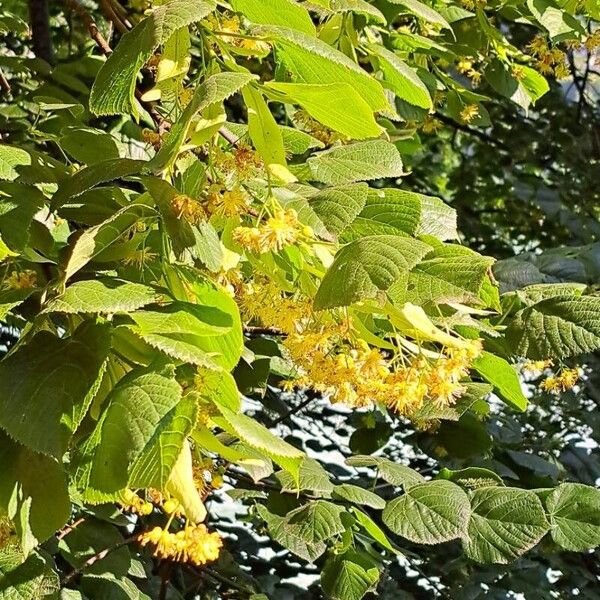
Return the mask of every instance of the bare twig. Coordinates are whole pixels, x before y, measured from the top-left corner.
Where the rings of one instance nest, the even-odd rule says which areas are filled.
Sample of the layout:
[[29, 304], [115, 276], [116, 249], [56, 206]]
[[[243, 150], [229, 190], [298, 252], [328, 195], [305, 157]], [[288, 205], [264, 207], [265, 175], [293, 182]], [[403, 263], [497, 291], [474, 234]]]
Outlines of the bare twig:
[[240, 139], [224, 127], [219, 128], [219, 134], [227, 141], [232, 145], [236, 145]]
[[122, 34], [127, 32], [128, 28], [125, 22], [123, 22], [117, 13], [116, 13], [110, 0], [100, 0], [99, 3], [102, 10], [107, 19], [112, 22], [117, 30]]
[[78, 0], [64, 0], [67, 7], [77, 14], [78, 17], [87, 28], [90, 34], [90, 36], [95, 42], [102, 52], [106, 55], [110, 54], [112, 50], [110, 46], [99, 30], [95, 22], [89, 13], [81, 5]]
[[56, 536], [58, 540], [62, 539], [71, 533], [71, 532], [85, 521], [83, 517], [77, 520], [71, 524], [66, 526], [58, 532]]
[[101, 560], [114, 551], [128, 544], [137, 539], [137, 535], [128, 538], [114, 545], [104, 549], [89, 558], [78, 567], [74, 569], [63, 578], [61, 583], [63, 586], [67, 584], [78, 575], [98, 561]]
[[1, 70], [0, 71], [0, 87], [6, 94], [10, 94], [11, 92], [11, 88], [10, 84], [6, 78]]

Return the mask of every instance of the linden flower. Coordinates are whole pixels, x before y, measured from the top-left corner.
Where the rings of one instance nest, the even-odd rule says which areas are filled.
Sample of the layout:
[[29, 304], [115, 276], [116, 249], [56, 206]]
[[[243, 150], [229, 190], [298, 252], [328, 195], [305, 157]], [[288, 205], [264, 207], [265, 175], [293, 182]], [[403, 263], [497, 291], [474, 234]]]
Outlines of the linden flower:
[[209, 196], [209, 203], [208, 205], [210, 212], [219, 216], [230, 217], [240, 215], [246, 212], [249, 206], [249, 199], [248, 195], [238, 188], [230, 191], [226, 191], [221, 194], [214, 193]]
[[423, 133], [428, 134], [436, 133], [439, 129], [443, 127], [443, 123], [439, 119], [432, 117], [428, 115], [423, 122], [422, 129]]
[[525, 71], [523, 67], [519, 65], [514, 65], [512, 68], [511, 72], [513, 77], [519, 81], [521, 81], [525, 76]]
[[154, 508], [152, 503], [146, 501], [132, 490], [126, 489], [121, 494], [119, 501], [119, 503], [124, 510], [144, 516], [151, 514]]
[[296, 211], [291, 208], [286, 210], [280, 210], [276, 211], [274, 216], [269, 218], [266, 223], [261, 229], [261, 235], [264, 245], [270, 250], [280, 251], [284, 247], [294, 243], [297, 239], [299, 233], [297, 215]]
[[581, 373], [578, 368], [574, 368], [570, 369], [563, 369], [559, 375], [551, 376], [542, 381], [540, 388], [544, 391], [556, 394], [572, 389], [579, 379]]
[[473, 121], [479, 114], [479, 108], [477, 104], [469, 104], [464, 107], [461, 111], [459, 115], [461, 120], [465, 123], [469, 123]]
[[526, 47], [531, 51], [532, 54], [540, 56], [546, 54], [548, 51], [548, 45], [546, 39], [540, 35], [536, 35], [533, 39]]
[[261, 231], [255, 227], [249, 227], [241, 226], [235, 228], [232, 233], [233, 240], [238, 244], [244, 248], [254, 252], [260, 253], [262, 248], [261, 241]]
[[185, 528], [175, 533], [171, 533], [166, 529], [157, 526], [151, 530], [140, 535], [138, 539], [142, 547], [150, 544], [155, 547], [154, 556], [193, 564], [200, 566], [217, 559], [223, 544], [219, 534], [215, 532], [209, 533], [205, 525], [201, 524], [195, 525], [188, 524]]
[[4, 280], [3, 287], [9, 290], [23, 290], [35, 288], [37, 284], [37, 276], [35, 272], [31, 270], [25, 270], [23, 271], [14, 271]]
[[549, 368], [553, 366], [553, 361], [549, 357], [548, 359], [532, 361], [528, 361], [523, 364], [522, 369], [525, 372], [532, 374], [538, 374]]
[[191, 223], [195, 223], [206, 219], [206, 214], [200, 203], [196, 200], [184, 194], [180, 194], [173, 197], [170, 203], [172, 211], [176, 215], [178, 219], [184, 218], [183, 219]]

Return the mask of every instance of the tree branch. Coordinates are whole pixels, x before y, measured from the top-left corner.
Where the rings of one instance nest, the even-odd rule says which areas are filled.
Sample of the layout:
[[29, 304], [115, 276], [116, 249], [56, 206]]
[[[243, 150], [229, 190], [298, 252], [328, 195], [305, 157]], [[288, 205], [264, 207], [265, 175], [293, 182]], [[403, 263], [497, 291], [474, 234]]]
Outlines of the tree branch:
[[81, 5], [78, 0], [64, 0], [68, 8], [75, 12], [81, 21], [87, 28], [90, 34], [90, 36], [95, 42], [102, 52], [103, 54], [108, 55], [113, 51], [110, 46], [99, 30], [95, 22], [91, 16]]
[[28, 0], [29, 20], [31, 29], [33, 46], [33, 51], [36, 57], [40, 58], [52, 65], [55, 63], [54, 54], [50, 33], [49, 12], [48, 0]]

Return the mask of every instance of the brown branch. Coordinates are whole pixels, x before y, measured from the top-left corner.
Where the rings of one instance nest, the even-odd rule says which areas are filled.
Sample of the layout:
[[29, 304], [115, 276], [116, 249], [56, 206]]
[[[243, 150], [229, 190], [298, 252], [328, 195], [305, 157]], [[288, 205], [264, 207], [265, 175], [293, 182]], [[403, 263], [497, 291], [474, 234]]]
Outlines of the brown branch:
[[0, 87], [7, 95], [11, 93], [11, 88], [10, 84], [4, 75], [1, 69], [0, 72]]
[[100, 0], [99, 3], [102, 10], [107, 19], [112, 22], [117, 30], [122, 34], [127, 33], [128, 29], [127, 25], [123, 22], [119, 16], [115, 11], [110, 0]]
[[267, 335], [280, 336], [285, 335], [283, 331], [277, 328], [273, 327], [244, 326], [243, 330], [245, 334], [250, 336]]
[[239, 137], [236, 136], [231, 132], [224, 127], [221, 127], [218, 132], [222, 137], [232, 145], [236, 145], [239, 141]]
[[61, 581], [61, 586], [65, 586], [67, 584], [74, 578], [87, 568], [91, 566], [99, 560], [101, 560], [114, 551], [136, 540], [138, 536], [134, 535], [120, 542], [98, 552], [86, 560], [78, 567], [69, 572]]
[[71, 533], [71, 532], [86, 520], [82, 517], [77, 520], [71, 524], [64, 527], [58, 532], [56, 536], [58, 540], [62, 539]]
[[87, 28], [90, 34], [90, 36], [95, 42], [102, 52], [103, 54], [108, 55], [113, 51], [110, 46], [99, 30], [95, 22], [91, 16], [81, 5], [78, 0], [64, 0], [67, 7], [77, 14], [78, 17]]
[[33, 46], [33, 51], [36, 57], [43, 59], [51, 65], [55, 62], [54, 57], [54, 53], [50, 35], [49, 12], [48, 0], [28, 0], [29, 22], [31, 30]]

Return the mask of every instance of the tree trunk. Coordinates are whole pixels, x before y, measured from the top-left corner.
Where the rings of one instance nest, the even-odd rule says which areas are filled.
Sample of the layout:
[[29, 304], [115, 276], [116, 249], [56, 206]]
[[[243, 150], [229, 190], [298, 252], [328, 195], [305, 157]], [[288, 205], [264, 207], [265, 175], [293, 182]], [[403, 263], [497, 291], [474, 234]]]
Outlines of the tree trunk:
[[29, 16], [30, 25], [32, 33], [33, 49], [35, 56], [44, 60], [50, 64], [54, 64], [54, 55], [50, 33], [48, 0], [28, 0]]

